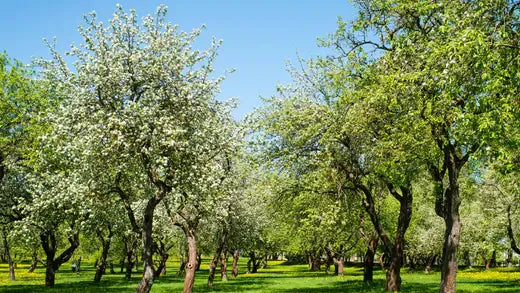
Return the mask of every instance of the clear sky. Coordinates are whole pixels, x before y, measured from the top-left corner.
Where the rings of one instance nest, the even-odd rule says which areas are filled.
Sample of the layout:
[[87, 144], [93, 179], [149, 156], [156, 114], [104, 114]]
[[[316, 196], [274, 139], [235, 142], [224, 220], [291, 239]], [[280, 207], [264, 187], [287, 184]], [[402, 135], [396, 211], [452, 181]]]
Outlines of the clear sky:
[[182, 30], [188, 31], [205, 23], [206, 28], [199, 40], [200, 44], [209, 46], [212, 35], [223, 41], [215, 67], [217, 74], [224, 73], [225, 69], [235, 68], [237, 70], [227, 78], [222, 85], [222, 92], [219, 97], [223, 99], [234, 97], [238, 99], [239, 105], [233, 115], [239, 120], [262, 103], [260, 97], [273, 96], [277, 84], [289, 82], [289, 76], [285, 69], [287, 61], [294, 61], [297, 55], [307, 58], [325, 53], [324, 49], [318, 48], [316, 38], [325, 36], [334, 32], [338, 15], [349, 21], [355, 16], [355, 10], [347, 0], [207, 0], [120, 1], [100, 0], [61, 0], [43, 1], [18, 0], [14, 1], [1, 1], [0, 6], [0, 51], [6, 50], [9, 56], [28, 63], [34, 57], [49, 57], [48, 50], [41, 39], [56, 37], [59, 51], [65, 52], [73, 42], [77, 44], [81, 41], [77, 28], [83, 21], [82, 15], [95, 9], [99, 20], [106, 22], [114, 12], [116, 3], [120, 3], [125, 10], [135, 8], [140, 17], [154, 13], [158, 4], [166, 4], [168, 8], [168, 19], [173, 23], [178, 24]]

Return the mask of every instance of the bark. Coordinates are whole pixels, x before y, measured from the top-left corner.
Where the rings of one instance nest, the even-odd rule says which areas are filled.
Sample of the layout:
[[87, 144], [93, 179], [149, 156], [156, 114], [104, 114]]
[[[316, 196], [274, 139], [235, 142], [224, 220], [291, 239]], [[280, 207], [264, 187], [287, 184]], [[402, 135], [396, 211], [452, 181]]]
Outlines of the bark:
[[359, 183], [355, 186], [365, 194], [365, 209], [369, 216], [381, 240], [385, 250], [388, 255], [390, 262], [386, 275], [386, 291], [400, 291], [401, 287], [400, 269], [403, 265], [404, 251], [404, 238], [410, 222], [412, 214], [412, 196], [411, 185], [400, 186], [400, 193], [396, 190], [392, 184], [388, 183], [387, 186], [389, 191], [394, 198], [400, 202], [400, 208], [398, 222], [394, 242], [392, 243], [381, 223], [378, 215], [375, 209], [375, 204], [372, 191], [366, 186]]
[[227, 251], [224, 249], [221, 253], [220, 257], [221, 271], [221, 279], [222, 281], [226, 281], [228, 280], [227, 273], [227, 264], [226, 260], [227, 256]]
[[247, 265], [247, 269], [248, 273], [257, 273], [259, 267], [260, 267], [262, 259], [261, 257], [258, 257], [254, 251], [253, 251], [249, 253], [249, 259]]
[[327, 256], [327, 260], [325, 264], [326, 267], [325, 268], [326, 274], [329, 274], [330, 272], [330, 268], [334, 263], [334, 258], [333, 253], [329, 247], [326, 247], [325, 249]]
[[[458, 180], [461, 169], [468, 160], [470, 155], [478, 149], [478, 144], [473, 145], [466, 150], [466, 154], [462, 156], [457, 155], [456, 146], [451, 142], [443, 138], [437, 141], [439, 148], [443, 153], [443, 165], [441, 170], [435, 166], [429, 165], [430, 172], [434, 180], [434, 190], [436, 198], [435, 210], [438, 216], [442, 217], [445, 223], [445, 229], [443, 251], [441, 262], [441, 277], [440, 292], [445, 293], [456, 293], [456, 277], [458, 268], [457, 257], [457, 252], [460, 241], [461, 226], [459, 209], [461, 201], [460, 196], [460, 189]], [[447, 172], [448, 178], [448, 186], [444, 189], [443, 184], [444, 176]], [[447, 138], [447, 131], [441, 128], [439, 133]]]
[[38, 258], [37, 253], [35, 248], [33, 251], [31, 264], [29, 269], [28, 272], [31, 273], [36, 269], [38, 261]]
[[211, 287], [213, 284], [213, 282], [218, 261], [218, 257], [220, 254], [220, 252], [217, 248], [217, 253], [215, 253], [210, 263], [209, 272], [208, 278], [207, 285]]
[[378, 237], [379, 238], [377, 233], [373, 233], [372, 237], [369, 240], [367, 250], [365, 254], [364, 265], [364, 274], [363, 279], [365, 283], [372, 283], [373, 281], [373, 273], [374, 259], [376, 251], [378, 241]]
[[380, 255], [379, 259], [378, 260], [381, 267], [381, 271], [382, 269], [383, 273], [386, 269], [385, 264], [383, 259], [383, 255]]
[[396, 292], [400, 291], [401, 280], [400, 273], [400, 269], [399, 262], [397, 261], [391, 261], [391, 262], [386, 274], [386, 290], [389, 291]]
[[319, 253], [316, 252], [316, 251], [312, 251], [308, 253], [309, 265], [309, 270], [312, 271], [319, 271], [320, 269], [320, 258]]
[[132, 272], [133, 267], [133, 263], [134, 245], [135, 244], [132, 240], [129, 244], [128, 239], [124, 239], [125, 255], [121, 262], [121, 271], [123, 271], [123, 268], [126, 268], [125, 273], [125, 278], [130, 281]]
[[334, 260], [334, 261], [336, 269], [335, 271], [337, 276], [343, 276], [344, 274], [344, 257], [342, 256], [339, 257]]
[[7, 239], [7, 234], [4, 230], [3, 237], [4, 252], [8, 263], [9, 269], [9, 280], [15, 280], [15, 266], [10, 253], [8, 240]]
[[190, 293], [193, 291], [193, 287], [195, 279], [195, 272], [197, 267], [198, 261], [197, 247], [196, 238], [196, 227], [188, 227], [184, 229], [187, 237], [188, 243], [188, 262], [185, 269], [186, 273], [184, 284], [184, 288], [183, 293]]
[[146, 206], [144, 210], [142, 231], [143, 271], [143, 275], [141, 281], [138, 286], [136, 290], [137, 293], [147, 293], [150, 291], [153, 284], [154, 275], [153, 260], [153, 248], [154, 242], [152, 236], [153, 220], [153, 216], [155, 208], [160, 201], [155, 197], [149, 199]]
[[238, 265], [239, 253], [237, 249], [236, 248], [233, 254], [232, 274], [233, 278], [236, 278], [238, 275]]
[[156, 270], [155, 271], [155, 277], [158, 277], [166, 274], [166, 263], [169, 257], [168, 251], [171, 249], [171, 246], [167, 248], [162, 241], [159, 241], [158, 254], [160, 255], [160, 259], [159, 264]]
[[70, 246], [64, 251], [56, 258], [55, 257], [57, 250], [57, 242], [55, 234], [55, 231], [45, 231], [40, 233], [40, 239], [44, 250], [46, 255], [46, 278], [45, 285], [50, 287], [54, 286], [55, 280], [55, 273], [63, 263], [67, 262], [72, 256], [75, 250], [79, 245], [79, 233], [72, 234], [68, 239]]
[[199, 251], [199, 253], [197, 253], [197, 264], [196, 271], [200, 271], [200, 269], [202, 261], [202, 255]]
[[493, 267], [493, 268], [496, 267], [496, 251], [494, 250], [492, 254], [491, 260], [490, 258], [486, 263], [486, 270], [488, 270]]
[[111, 242], [111, 239], [113, 235], [110, 225], [108, 227], [108, 234], [106, 238], [103, 236], [101, 231], [98, 231], [98, 237], [100, 238], [102, 245], [102, 252], [98, 262], [97, 263], [96, 271], [94, 279], [95, 282], [100, 282], [103, 275], [106, 271], [107, 261], [108, 254]]

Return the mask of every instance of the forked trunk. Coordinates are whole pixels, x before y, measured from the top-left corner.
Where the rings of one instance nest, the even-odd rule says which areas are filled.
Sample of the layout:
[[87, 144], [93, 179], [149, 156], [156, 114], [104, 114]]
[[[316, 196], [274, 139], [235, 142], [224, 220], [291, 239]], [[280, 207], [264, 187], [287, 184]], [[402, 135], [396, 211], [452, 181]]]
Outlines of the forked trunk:
[[196, 240], [196, 231], [195, 227], [186, 227], [185, 232], [188, 243], [188, 262], [185, 268], [186, 274], [184, 284], [184, 288], [183, 293], [192, 293], [195, 279], [195, 272], [197, 268], [198, 262], [198, 258]]
[[40, 237], [41, 243], [46, 255], [46, 272], [45, 285], [49, 287], [54, 286], [55, 280], [55, 273], [63, 263], [67, 262], [72, 256], [75, 250], [79, 245], [79, 235], [80, 234], [76, 233], [70, 236], [68, 240], [70, 244], [70, 246], [62, 252], [59, 256], [55, 258], [56, 253], [57, 249], [57, 243], [54, 231], [45, 231], [40, 233]]

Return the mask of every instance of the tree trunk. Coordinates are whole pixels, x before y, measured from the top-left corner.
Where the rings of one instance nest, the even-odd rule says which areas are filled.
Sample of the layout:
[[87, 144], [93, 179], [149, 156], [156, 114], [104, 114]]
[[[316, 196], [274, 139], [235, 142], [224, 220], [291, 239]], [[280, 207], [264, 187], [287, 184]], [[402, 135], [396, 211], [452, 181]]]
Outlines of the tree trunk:
[[158, 266], [156, 270], [155, 271], [155, 277], [158, 277], [166, 274], [166, 263], [169, 257], [168, 251], [169, 249], [168, 247], [167, 249], [162, 241], [160, 241], [158, 252], [160, 256], [160, 261]]
[[401, 280], [400, 273], [400, 266], [398, 261], [396, 260], [392, 260], [386, 274], [386, 289], [387, 291], [396, 292], [400, 291]]
[[381, 267], [381, 270], [384, 272], [386, 269], [385, 264], [383, 258], [384, 255], [380, 255], [380, 257], [378, 259], [379, 263]]
[[411, 189], [407, 188], [401, 187], [401, 195], [397, 194], [390, 185], [390, 191], [394, 196], [394, 197], [400, 201], [400, 211], [398, 221], [397, 230], [394, 242], [389, 252], [390, 260], [390, 264], [386, 276], [386, 291], [401, 291], [401, 283], [400, 270], [404, 261], [404, 246], [405, 234], [411, 220], [412, 214], [412, 196]]
[[33, 251], [31, 264], [29, 269], [28, 272], [31, 273], [36, 269], [38, 261], [38, 258], [37, 253], [35, 248]]
[[183, 293], [192, 293], [195, 279], [195, 272], [197, 267], [198, 261], [197, 247], [196, 240], [196, 227], [188, 227], [184, 229], [188, 242], [188, 262], [185, 269], [186, 273], [184, 284], [184, 288]]
[[387, 183], [388, 190], [395, 199], [399, 201], [400, 205], [400, 209], [395, 238], [394, 243], [392, 243], [381, 223], [378, 215], [376, 211], [374, 199], [371, 188], [357, 182], [356, 187], [362, 191], [365, 195], [365, 210], [369, 215], [373, 225], [379, 236], [390, 259], [390, 264], [386, 276], [386, 291], [400, 291], [401, 280], [400, 275], [400, 269], [403, 263], [404, 254], [403, 250], [405, 234], [410, 222], [412, 214], [412, 202], [413, 198], [410, 184], [399, 186], [401, 193], [398, 192], [391, 183]]
[[492, 254], [492, 255], [491, 259], [487, 260], [487, 262], [485, 262], [486, 268], [486, 270], [488, 270], [492, 267], [496, 267], [496, 251], [494, 250]]
[[226, 259], [227, 251], [224, 249], [221, 253], [220, 259], [221, 269], [221, 281], [226, 281], [228, 280], [227, 273], [227, 266]]
[[236, 248], [233, 254], [232, 274], [233, 278], [236, 278], [238, 275], [238, 265], [239, 253], [237, 249]]
[[437, 257], [437, 255], [434, 255], [428, 262], [425, 269], [425, 272], [429, 274], [431, 272], [431, 268], [434, 264]]
[[185, 273], [185, 270], [187, 261], [187, 257], [184, 256], [181, 250], [180, 257], [180, 265], [178, 273], [178, 275], [181, 275]]
[[330, 248], [330, 247], [331, 246], [325, 248], [325, 250], [327, 255], [326, 268], [325, 267], [326, 274], [329, 274], [330, 272], [330, 268], [334, 263], [334, 258], [333, 253]]
[[46, 271], [45, 281], [45, 285], [48, 287], [53, 287], [55, 283], [55, 274], [54, 265], [52, 261], [47, 260]]
[[[125, 278], [130, 281], [133, 268], [133, 258], [134, 248], [132, 247], [128, 247], [126, 242], [125, 241], [126, 255], [126, 259], [127, 260], [123, 259], [123, 264], [125, 267]], [[133, 246], [133, 242], [131, 245]]]
[[200, 271], [200, 269], [202, 261], [202, 255], [199, 251], [197, 254], [197, 264], [196, 271]]
[[153, 216], [155, 208], [158, 203], [157, 199], [155, 197], [149, 199], [146, 207], [144, 211], [143, 219], [142, 234], [143, 268], [143, 275], [141, 281], [138, 286], [136, 290], [137, 293], [147, 293], [150, 291], [153, 284], [154, 275], [153, 262], [153, 248], [154, 242], [152, 238]]
[[310, 271], [319, 271], [320, 269], [320, 259], [319, 254], [315, 251], [311, 251], [309, 254], [309, 267]]
[[98, 232], [98, 236], [100, 239], [102, 243], [102, 251], [101, 256], [99, 259], [98, 264], [96, 270], [94, 281], [96, 282], [100, 282], [102, 277], [106, 270], [107, 260], [109, 250], [111, 241], [112, 233], [110, 226], [109, 229], [108, 227], [109, 233], [106, 239], [105, 239], [101, 233], [102, 232]]
[[441, 272], [441, 283], [440, 292], [445, 293], [456, 293], [456, 276], [458, 268], [457, 259], [457, 251], [460, 239], [461, 227], [459, 212], [460, 200], [458, 184], [455, 183], [449, 186], [445, 192], [446, 196], [445, 200], [448, 206], [445, 209], [445, 223], [446, 229], [444, 237], [444, 241], [442, 261]]
[[214, 255], [210, 263], [209, 269], [209, 273], [208, 277], [207, 286], [211, 287], [213, 284], [215, 273], [218, 261], [218, 256], [220, 253], [219, 248], [217, 248], [217, 252]]
[[364, 261], [364, 274], [363, 279], [365, 283], [372, 283], [373, 281], [373, 273], [374, 259], [376, 251], [378, 240], [378, 235], [375, 231], [369, 241]]
[[[437, 214], [444, 219], [445, 225], [445, 229], [443, 251], [441, 262], [441, 276], [440, 293], [456, 293], [456, 277], [458, 268], [457, 259], [457, 251], [460, 240], [461, 226], [459, 210], [461, 200], [458, 180], [461, 169], [468, 160], [474, 146], [471, 147], [464, 156], [459, 157], [455, 146], [452, 142], [439, 139], [437, 143], [444, 156], [442, 162], [442, 170], [433, 165], [428, 166], [434, 180], [434, 191], [436, 199], [435, 206], [435, 210]], [[446, 171], [448, 175], [448, 186], [444, 189], [443, 184]], [[440, 129], [441, 133], [446, 133], [446, 129]]]
[[55, 259], [55, 255], [57, 250], [57, 243], [55, 235], [55, 231], [45, 231], [40, 233], [40, 237], [41, 243], [46, 255], [46, 276], [45, 285], [50, 287], [54, 286], [55, 278], [55, 273], [63, 263], [67, 262], [72, 256], [75, 250], [79, 245], [79, 233], [72, 234], [68, 239], [70, 246], [66, 249]]
[[344, 274], [344, 256], [340, 256], [335, 260], [336, 268], [336, 275], [341, 276], [345, 275]]
[[8, 264], [9, 268], [9, 280], [15, 280], [15, 273], [14, 269], [15, 267], [14, 263], [10, 254], [9, 245], [7, 238], [7, 232], [4, 231], [3, 236], [4, 252], [7, 259]]

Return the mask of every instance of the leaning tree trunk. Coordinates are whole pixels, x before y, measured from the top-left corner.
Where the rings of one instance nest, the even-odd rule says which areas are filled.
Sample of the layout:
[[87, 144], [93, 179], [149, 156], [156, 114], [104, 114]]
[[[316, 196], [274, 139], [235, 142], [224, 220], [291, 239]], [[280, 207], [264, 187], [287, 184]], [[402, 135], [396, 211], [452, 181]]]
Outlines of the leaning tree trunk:
[[227, 266], [226, 259], [227, 251], [225, 248], [221, 253], [220, 259], [221, 269], [221, 279], [222, 281], [226, 281], [228, 280], [227, 273]]
[[10, 253], [8, 240], [7, 239], [7, 234], [4, 230], [3, 236], [3, 240], [5, 256], [6, 256], [9, 268], [9, 280], [15, 280], [14, 262], [13, 261]]
[[363, 279], [365, 283], [372, 283], [373, 281], [373, 275], [374, 259], [376, 251], [378, 240], [378, 236], [377, 232], [374, 232], [372, 236], [373, 237], [370, 237], [364, 261], [364, 274]]
[[106, 270], [108, 254], [111, 242], [112, 232], [110, 225], [109, 225], [108, 229], [109, 233], [105, 239], [99, 230], [98, 235], [102, 243], [102, 252], [96, 269], [96, 273], [94, 279], [95, 282], [100, 282], [102, 277]]
[[154, 197], [149, 199], [146, 207], [144, 211], [143, 220], [143, 229], [142, 233], [143, 243], [142, 247], [143, 251], [143, 275], [141, 281], [138, 286], [136, 290], [137, 293], [147, 293], [150, 291], [153, 284], [154, 275], [153, 262], [153, 252], [152, 248], [154, 243], [152, 236], [153, 220], [153, 216], [155, 208], [159, 201]]
[[197, 247], [196, 240], [196, 227], [185, 227], [184, 231], [186, 235], [188, 243], [188, 262], [185, 268], [186, 274], [184, 284], [184, 288], [183, 293], [192, 293], [195, 279], [195, 272], [197, 267], [198, 261]]

